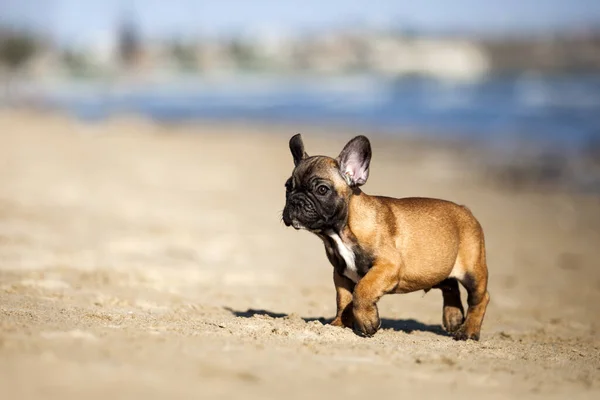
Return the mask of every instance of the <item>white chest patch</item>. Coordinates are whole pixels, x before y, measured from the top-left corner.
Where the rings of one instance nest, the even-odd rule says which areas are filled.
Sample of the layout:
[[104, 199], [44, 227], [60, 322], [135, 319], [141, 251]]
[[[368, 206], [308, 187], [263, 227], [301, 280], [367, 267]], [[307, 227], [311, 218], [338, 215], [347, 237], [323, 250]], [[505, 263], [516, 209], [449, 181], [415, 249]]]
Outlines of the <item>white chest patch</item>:
[[351, 280], [356, 283], [360, 280], [360, 276], [358, 275], [355, 263], [355, 255], [353, 251], [345, 244], [337, 233], [329, 233], [328, 236], [332, 238], [336, 245], [338, 252], [345, 262], [346, 266], [344, 271], [344, 275]]

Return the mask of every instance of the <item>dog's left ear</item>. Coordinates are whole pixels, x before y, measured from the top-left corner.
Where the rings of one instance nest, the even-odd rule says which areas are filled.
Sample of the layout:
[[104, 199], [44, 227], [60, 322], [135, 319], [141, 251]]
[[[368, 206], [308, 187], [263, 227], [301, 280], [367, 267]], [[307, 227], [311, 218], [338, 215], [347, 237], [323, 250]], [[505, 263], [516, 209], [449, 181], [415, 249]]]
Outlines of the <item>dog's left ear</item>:
[[290, 150], [292, 154], [295, 166], [297, 166], [304, 159], [308, 157], [308, 154], [305, 152], [301, 134], [296, 134], [290, 139], [289, 144]]
[[350, 186], [355, 187], [365, 184], [368, 178], [371, 155], [372, 155], [370, 143], [367, 137], [361, 135], [354, 138], [348, 142], [341, 152], [337, 159], [340, 165], [340, 171]]

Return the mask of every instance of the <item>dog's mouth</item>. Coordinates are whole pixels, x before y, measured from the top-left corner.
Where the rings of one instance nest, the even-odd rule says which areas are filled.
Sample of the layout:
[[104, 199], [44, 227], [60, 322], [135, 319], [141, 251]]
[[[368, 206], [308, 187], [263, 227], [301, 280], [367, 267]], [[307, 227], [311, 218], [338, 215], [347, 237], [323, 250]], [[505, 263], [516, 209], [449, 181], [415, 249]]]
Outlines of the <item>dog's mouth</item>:
[[313, 225], [310, 221], [300, 222], [301, 218], [297, 218], [299, 217], [296, 212], [290, 210], [286, 207], [282, 214], [282, 219], [286, 227], [292, 227], [296, 230], [306, 230], [312, 232], [318, 232], [321, 230], [312, 226]]
[[291, 226], [296, 230], [309, 230], [310, 232], [310, 229], [308, 228], [296, 219], [294, 218], [290, 219], [288, 219], [284, 220], [285, 225], [289, 227], [290, 226]]
[[310, 228], [302, 224], [296, 220], [294, 220], [291, 222], [291, 226], [295, 228], [297, 230], [306, 230], [313, 233], [320, 233], [322, 229], [318, 229]]
[[284, 223], [287, 227], [292, 226], [294, 229], [299, 230], [304, 228], [304, 227], [299, 221], [294, 218], [290, 218], [290, 217], [284, 214], [283, 218], [282, 218]]
[[298, 220], [294, 214], [286, 205], [282, 214], [282, 219], [284, 223], [287, 227], [291, 226], [295, 229], [298, 230], [302, 229], [306, 229], [306, 227], [301, 223]]
[[298, 230], [306, 228], [301, 224], [301, 223], [294, 219], [291, 221], [291, 225], [294, 229]]

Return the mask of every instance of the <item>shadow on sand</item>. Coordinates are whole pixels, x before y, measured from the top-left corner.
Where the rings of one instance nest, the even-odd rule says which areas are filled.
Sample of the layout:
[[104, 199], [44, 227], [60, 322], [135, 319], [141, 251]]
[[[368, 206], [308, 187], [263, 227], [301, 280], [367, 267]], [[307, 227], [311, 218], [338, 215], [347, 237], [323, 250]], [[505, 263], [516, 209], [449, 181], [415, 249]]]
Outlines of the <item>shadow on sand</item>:
[[[433, 333], [442, 336], [449, 337], [450, 335], [439, 325], [432, 325], [423, 323], [413, 319], [394, 319], [382, 318], [381, 321], [382, 322], [381, 329], [392, 329], [399, 332], [410, 333], [416, 331]], [[227, 307], [224, 308], [237, 317], [244, 318], [250, 318], [256, 315], [261, 316], [267, 316], [273, 318], [284, 318], [290, 315], [283, 313], [278, 313], [266, 310], [256, 309], [249, 309], [245, 311], [237, 311]], [[318, 321], [325, 325], [332, 321], [323, 317], [315, 318], [307, 318], [303, 317], [302, 319], [306, 322]]]

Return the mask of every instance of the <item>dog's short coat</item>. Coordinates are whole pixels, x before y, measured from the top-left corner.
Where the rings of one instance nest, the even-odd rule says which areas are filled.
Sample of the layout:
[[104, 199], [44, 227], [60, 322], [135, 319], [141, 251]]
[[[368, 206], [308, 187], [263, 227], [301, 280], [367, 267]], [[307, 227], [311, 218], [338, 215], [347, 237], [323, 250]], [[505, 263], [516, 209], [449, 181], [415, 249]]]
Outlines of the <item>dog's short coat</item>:
[[[337, 296], [337, 314], [332, 325], [351, 327], [367, 337], [373, 335], [381, 327], [376, 303], [385, 294], [410, 292], [435, 288], [441, 289], [443, 294], [443, 327], [458, 340], [479, 339], [481, 326], [490, 297], [487, 288], [488, 275], [486, 263], [484, 237], [481, 226], [468, 208], [445, 200], [422, 198], [395, 198], [367, 195], [358, 188], [368, 180], [371, 155], [370, 142], [365, 136], [357, 136], [346, 145], [337, 159], [324, 156], [307, 156], [301, 137], [298, 133], [289, 140], [295, 166], [292, 175], [286, 183], [286, 203], [283, 214], [284, 223], [297, 229], [307, 229], [323, 239], [327, 256], [334, 268], [334, 280]], [[468, 291], [468, 309], [465, 318], [458, 283], [459, 281]]]

